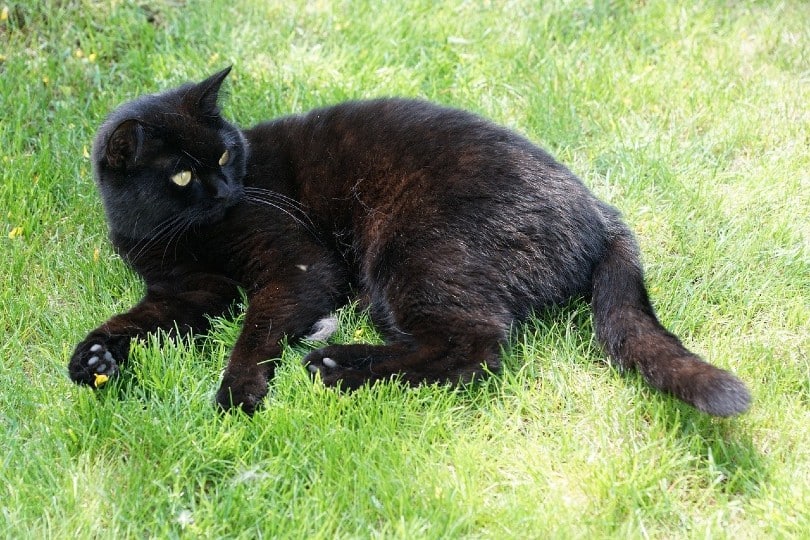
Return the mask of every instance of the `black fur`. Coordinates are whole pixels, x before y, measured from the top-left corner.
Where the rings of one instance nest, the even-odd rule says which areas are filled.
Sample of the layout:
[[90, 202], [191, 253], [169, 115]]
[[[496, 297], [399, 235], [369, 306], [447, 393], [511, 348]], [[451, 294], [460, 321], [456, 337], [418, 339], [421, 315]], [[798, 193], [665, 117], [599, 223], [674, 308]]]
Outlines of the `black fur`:
[[[351, 102], [275, 120], [241, 131], [221, 117], [216, 100], [227, 69], [202, 82], [134, 100], [113, 112], [98, 132], [93, 154], [97, 183], [103, 199], [114, 246], [148, 284], [145, 298], [129, 312], [112, 317], [79, 344], [69, 364], [72, 379], [92, 385], [98, 372], [112, 377], [126, 360], [129, 341], [159, 329], [195, 333], [207, 330], [208, 316], [224, 314], [244, 288], [249, 299], [244, 328], [232, 352], [217, 398], [220, 407], [254, 411], [267, 391], [283, 337], [302, 338], [356, 292], [367, 300], [373, 319], [386, 337], [385, 345], [331, 345], [308, 354], [303, 363], [327, 384], [351, 388], [397, 375], [405, 382], [462, 382], [500, 368], [500, 350], [512, 325], [538, 310], [580, 296], [592, 298], [597, 336], [609, 355], [623, 367], [637, 367], [649, 383], [713, 415], [726, 416], [746, 411], [750, 398], [745, 386], [734, 376], [700, 360], [659, 324], [646, 294], [635, 241], [616, 210], [594, 197], [576, 176], [528, 140], [469, 113], [414, 100], [391, 99]], [[188, 170], [194, 179], [182, 187], [170, 178]]]

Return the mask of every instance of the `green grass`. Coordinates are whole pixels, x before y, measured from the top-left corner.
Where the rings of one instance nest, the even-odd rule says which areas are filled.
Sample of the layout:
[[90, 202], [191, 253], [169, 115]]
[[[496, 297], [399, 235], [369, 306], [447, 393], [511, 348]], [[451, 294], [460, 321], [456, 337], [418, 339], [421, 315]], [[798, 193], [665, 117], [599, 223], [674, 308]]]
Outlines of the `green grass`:
[[[810, 62], [810, 11], [802, 0], [747, 2], [535, 2], [336, 2], [244, 0], [140, 2], [76, 0], [0, 2], [0, 378], [0, 535], [10, 538], [164, 537], [419, 538], [628, 538], [803, 538], [810, 532]], [[460, 391], [432, 387], [407, 390], [391, 383], [345, 396], [312, 384], [298, 362], [306, 347], [288, 348], [265, 409], [251, 419], [238, 415], [218, 417], [211, 404], [218, 376], [239, 324], [222, 320], [201, 344], [137, 345], [129, 374], [97, 394], [70, 384], [65, 366], [72, 348], [93, 326], [139, 299], [141, 285], [109, 248], [86, 152], [104, 113], [127, 98], [205, 76], [232, 62], [226, 114], [243, 124], [349, 98], [389, 95], [419, 96], [473, 110], [525, 133], [571, 166], [596, 192], [622, 209], [642, 244], [649, 284], [661, 317], [691, 348], [748, 381], [755, 399], [749, 414], [731, 420], [710, 419], [606, 365], [592, 338], [588, 308], [579, 304], [543, 315], [514, 333], [503, 376]], [[337, 341], [376, 339], [363, 314], [346, 309]]]

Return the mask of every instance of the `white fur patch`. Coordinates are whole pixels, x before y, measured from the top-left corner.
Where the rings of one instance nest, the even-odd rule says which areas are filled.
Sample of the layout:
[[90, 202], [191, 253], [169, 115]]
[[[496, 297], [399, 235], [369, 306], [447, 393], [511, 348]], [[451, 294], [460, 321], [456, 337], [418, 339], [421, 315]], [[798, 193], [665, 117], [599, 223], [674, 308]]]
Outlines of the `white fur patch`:
[[325, 341], [333, 334], [334, 334], [338, 327], [338, 320], [336, 316], [331, 315], [316, 322], [313, 326], [310, 334], [304, 338], [311, 341]]

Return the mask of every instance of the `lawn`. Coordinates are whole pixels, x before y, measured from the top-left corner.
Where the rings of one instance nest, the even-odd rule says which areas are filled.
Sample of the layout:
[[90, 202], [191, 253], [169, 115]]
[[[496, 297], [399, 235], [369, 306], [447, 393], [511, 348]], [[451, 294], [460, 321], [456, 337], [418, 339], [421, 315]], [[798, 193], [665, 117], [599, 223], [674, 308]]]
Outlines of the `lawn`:
[[[746, 2], [595, 1], [412, 2], [284, 0], [241, 0], [133, 2], [120, 0], [0, 1], [0, 486], [0, 535], [9, 538], [367, 538], [806, 538], [810, 533], [810, 56], [810, 11], [802, 0]], [[266, 407], [253, 417], [217, 414], [211, 403], [228, 350], [239, 331], [239, 320], [216, 320], [211, 334], [195, 343], [150, 340], [134, 345], [128, 374], [96, 393], [70, 383], [65, 366], [74, 345], [99, 323], [138, 300], [143, 286], [110, 249], [87, 154], [95, 130], [109, 110], [126, 99], [206, 76], [233, 63], [224, 112], [241, 125], [351, 98], [394, 95], [416, 96], [472, 110], [525, 134], [566, 163], [603, 198], [621, 208], [642, 245], [649, 286], [660, 317], [691, 349], [740, 376], [752, 389], [751, 411], [732, 419], [713, 419], [647, 387], [634, 373], [622, 374], [609, 365], [593, 340], [589, 308], [582, 302], [543, 314], [515, 331], [501, 376], [468, 388], [376, 386], [346, 396], [312, 383], [299, 362], [308, 345], [287, 347]], [[334, 342], [378, 340], [364, 313], [346, 308]]]

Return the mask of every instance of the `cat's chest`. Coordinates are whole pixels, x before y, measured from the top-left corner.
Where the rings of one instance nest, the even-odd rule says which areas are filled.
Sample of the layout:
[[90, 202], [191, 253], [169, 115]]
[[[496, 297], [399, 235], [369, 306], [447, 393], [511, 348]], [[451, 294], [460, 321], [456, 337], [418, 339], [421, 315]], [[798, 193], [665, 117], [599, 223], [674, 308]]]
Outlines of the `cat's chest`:
[[300, 225], [287, 222], [277, 216], [251, 211], [235, 212], [218, 225], [198, 231], [192, 245], [193, 255], [210, 268], [250, 288], [261, 285], [271, 280], [284, 280], [287, 276], [299, 273], [301, 267], [308, 267], [315, 263], [322, 255], [320, 246], [306, 232], [302, 233]]

